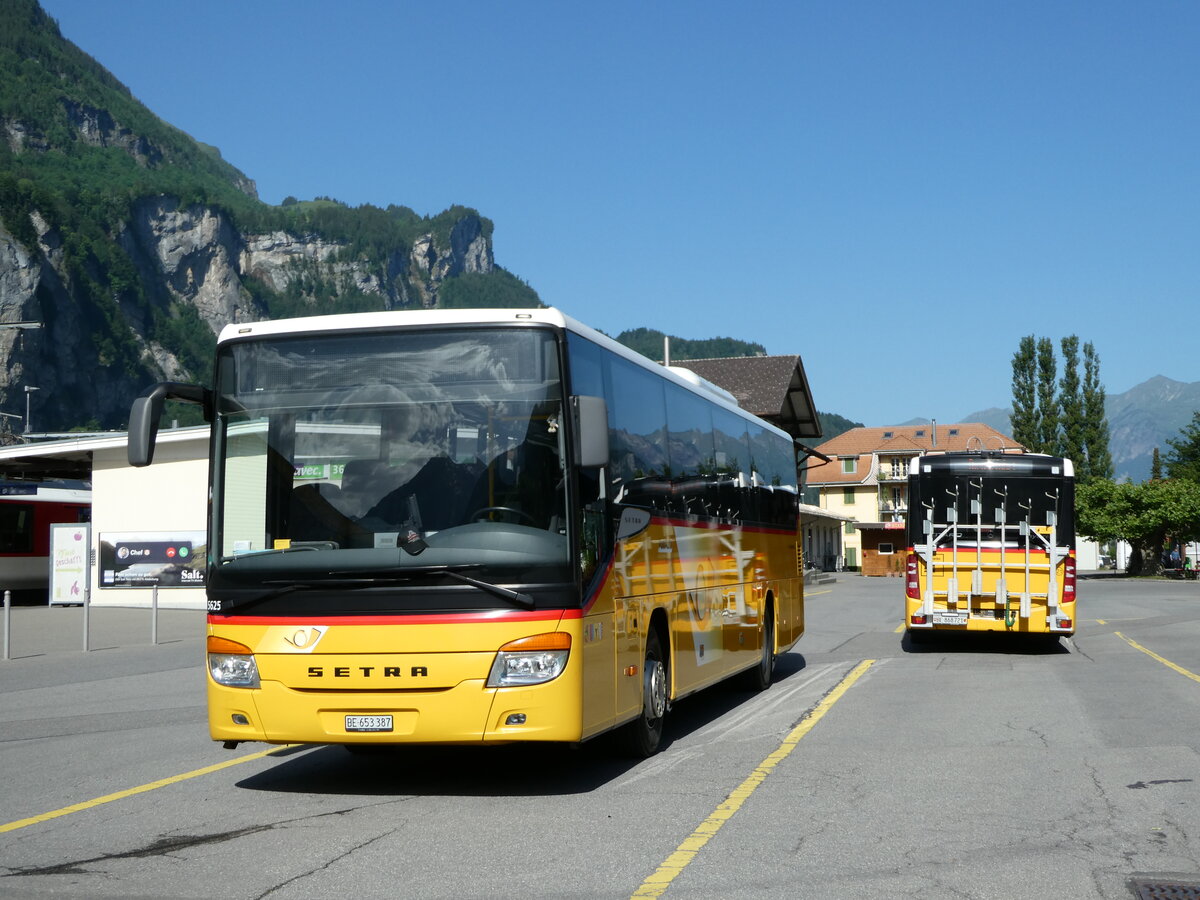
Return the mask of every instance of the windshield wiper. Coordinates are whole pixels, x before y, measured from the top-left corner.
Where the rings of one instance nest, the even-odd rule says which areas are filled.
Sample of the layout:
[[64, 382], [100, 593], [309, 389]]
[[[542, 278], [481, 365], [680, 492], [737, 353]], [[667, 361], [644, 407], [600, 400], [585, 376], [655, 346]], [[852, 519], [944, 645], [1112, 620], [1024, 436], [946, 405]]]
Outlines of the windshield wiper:
[[[462, 574], [462, 570], [480, 568], [478, 564], [457, 566], [452, 569], [447, 566], [424, 566], [382, 570], [384, 580], [395, 579], [409, 580], [404, 576], [423, 575], [440, 575], [470, 585], [507, 600], [526, 609], [534, 609], [536, 605], [535, 600], [527, 594], [520, 592]], [[328, 574], [341, 576], [358, 574], [353, 571], [336, 571]], [[378, 579], [364, 578], [365, 582]]]
[[462, 574], [456, 571], [445, 569], [435, 573], [473, 586], [491, 593], [502, 598], [507, 599], [520, 606], [527, 609], [535, 609], [535, 600], [527, 594], [513, 590]]
[[222, 612], [239, 611], [294, 592], [312, 590], [330, 587], [349, 590], [354, 590], [373, 586], [375, 581], [368, 579], [340, 579], [317, 582], [300, 582], [280, 580], [263, 580], [262, 585], [280, 585], [266, 592], [245, 600], [222, 601]]

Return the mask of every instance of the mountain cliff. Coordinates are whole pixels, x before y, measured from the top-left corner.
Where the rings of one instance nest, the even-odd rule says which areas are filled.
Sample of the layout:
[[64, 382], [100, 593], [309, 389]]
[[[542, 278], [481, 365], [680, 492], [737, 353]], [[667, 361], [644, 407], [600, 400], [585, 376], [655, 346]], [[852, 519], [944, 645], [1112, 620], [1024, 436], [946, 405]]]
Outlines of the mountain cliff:
[[455, 206], [432, 218], [399, 206], [350, 208], [329, 198], [271, 206], [258, 201], [254, 181], [223, 160], [218, 152], [158, 119], [103, 67], [64, 38], [35, 0], [0, 0], [0, 324], [36, 323], [36, 329], [0, 328], [0, 411], [21, 419], [29, 401], [34, 432], [123, 427], [131, 399], [153, 381], [206, 379], [218, 330], [226, 323], [336, 312], [445, 306], [540, 306], [534, 290], [494, 263], [491, 222], [472, 209]]

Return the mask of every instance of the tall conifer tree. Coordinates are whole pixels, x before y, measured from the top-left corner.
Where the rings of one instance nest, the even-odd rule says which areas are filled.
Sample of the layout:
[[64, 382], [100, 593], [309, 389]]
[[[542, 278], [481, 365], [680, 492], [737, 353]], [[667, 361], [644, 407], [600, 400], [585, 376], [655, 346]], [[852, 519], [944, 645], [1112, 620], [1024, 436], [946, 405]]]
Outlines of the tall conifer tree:
[[1088, 342], [1083, 345], [1084, 365], [1084, 380], [1082, 389], [1084, 430], [1083, 446], [1084, 450], [1083, 469], [1081, 475], [1083, 481], [1095, 479], [1111, 479], [1115, 471], [1109, 445], [1110, 433], [1105, 411], [1106, 393], [1099, 376], [1100, 360], [1093, 344]]
[[1100, 380], [1100, 360], [1091, 341], [1082, 345], [1083, 379], [1079, 374], [1080, 342], [1076, 334], [1060, 339], [1064, 363], [1061, 381], [1057, 380], [1057, 364], [1053, 340], [1030, 335], [1022, 338], [1012, 361], [1013, 410], [1010, 418], [1013, 437], [1031, 451], [1068, 457], [1075, 463], [1076, 475], [1082, 484], [1094, 478], [1112, 479], [1113, 464], [1109, 447], [1109, 429], [1105, 413], [1105, 392]]
[[1059, 385], [1059, 403], [1062, 427], [1060, 439], [1060, 455], [1072, 460], [1078, 467], [1083, 465], [1085, 430], [1083, 399], [1079, 374], [1079, 339], [1075, 334], [1061, 339], [1061, 347], [1063, 358], [1063, 370]]
[[1038, 428], [1036, 376], [1036, 341], [1033, 335], [1021, 338], [1019, 347], [1012, 360], [1012, 383], [1013, 405], [1010, 420], [1013, 438], [1026, 448], [1033, 449], [1038, 441]]
[[1200, 411], [1194, 411], [1191, 423], [1182, 429], [1179, 437], [1174, 439], [1168, 438], [1167, 442], [1172, 449], [1165, 459], [1167, 475], [1172, 478], [1200, 482]]
[[1037, 376], [1038, 422], [1037, 445], [1032, 448], [1037, 452], [1058, 455], [1060, 446], [1059, 430], [1060, 426], [1060, 408], [1056, 394], [1057, 380], [1057, 364], [1053, 343], [1049, 338], [1039, 338], [1037, 344]]

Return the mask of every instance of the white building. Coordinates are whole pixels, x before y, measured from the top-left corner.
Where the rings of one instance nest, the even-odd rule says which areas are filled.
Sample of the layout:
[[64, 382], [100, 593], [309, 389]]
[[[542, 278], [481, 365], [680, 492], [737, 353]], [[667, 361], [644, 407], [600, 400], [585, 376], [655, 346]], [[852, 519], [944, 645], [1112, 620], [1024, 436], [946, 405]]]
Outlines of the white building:
[[[153, 575], [140, 576], [145, 583], [136, 585], [134, 571], [163, 569], [153, 561], [139, 567], [128, 557], [139, 552], [168, 552], [172, 558], [171, 575], [158, 585], [158, 606], [165, 608], [205, 609], [203, 577], [193, 573], [203, 572], [207, 505], [207, 475], [208, 425], [159, 431], [153, 466], [135, 469], [128, 464], [125, 433], [0, 447], [0, 473], [5, 479], [22, 478], [69, 477], [92, 481], [92, 518], [90, 530], [90, 600], [95, 606], [150, 607]], [[188, 584], [181, 584], [182, 577], [198, 579]], [[195, 555], [195, 569], [185, 564]]]

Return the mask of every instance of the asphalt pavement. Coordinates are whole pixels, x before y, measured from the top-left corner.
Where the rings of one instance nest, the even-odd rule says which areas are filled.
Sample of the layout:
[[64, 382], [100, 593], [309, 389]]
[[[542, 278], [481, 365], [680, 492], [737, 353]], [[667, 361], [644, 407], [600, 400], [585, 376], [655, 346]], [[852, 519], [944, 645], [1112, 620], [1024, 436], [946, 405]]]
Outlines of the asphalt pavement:
[[92, 606], [86, 611], [87, 626], [85, 638], [85, 612], [82, 606], [12, 606], [0, 621], [0, 640], [7, 649], [7, 657], [0, 655], [0, 673], [8, 666], [19, 666], [21, 662], [54, 656], [150, 647], [156, 645], [203, 644], [206, 614], [201, 610], [163, 609], [135, 608]]

